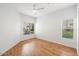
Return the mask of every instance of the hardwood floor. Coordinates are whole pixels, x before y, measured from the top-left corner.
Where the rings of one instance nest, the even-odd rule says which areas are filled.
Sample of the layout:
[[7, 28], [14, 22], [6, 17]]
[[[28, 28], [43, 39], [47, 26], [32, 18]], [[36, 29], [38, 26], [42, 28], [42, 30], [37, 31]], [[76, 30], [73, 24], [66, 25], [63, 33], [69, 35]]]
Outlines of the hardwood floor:
[[46, 41], [34, 38], [35, 39], [31, 39], [23, 41], [22, 41], [12, 48], [3, 54], [2, 56], [76, 56], [77, 54], [76, 49], [72, 48], [62, 45], [55, 43], [53, 43]]

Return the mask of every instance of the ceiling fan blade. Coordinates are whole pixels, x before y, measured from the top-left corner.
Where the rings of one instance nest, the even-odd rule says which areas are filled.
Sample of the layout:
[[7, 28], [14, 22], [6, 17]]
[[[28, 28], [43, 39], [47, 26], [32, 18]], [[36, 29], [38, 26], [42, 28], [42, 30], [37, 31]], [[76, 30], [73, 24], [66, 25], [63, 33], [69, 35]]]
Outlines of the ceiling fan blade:
[[46, 8], [44, 8], [39, 8], [36, 10], [42, 10]]
[[40, 8], [42, 7], [38, 8], [37, 9], [36, 4], [33, 4], [33, 10], [41, 10], [46, 9], [44, 7]]
[[33, 4], [33, 9], [37, 8], [36, 7], [36, 4]]

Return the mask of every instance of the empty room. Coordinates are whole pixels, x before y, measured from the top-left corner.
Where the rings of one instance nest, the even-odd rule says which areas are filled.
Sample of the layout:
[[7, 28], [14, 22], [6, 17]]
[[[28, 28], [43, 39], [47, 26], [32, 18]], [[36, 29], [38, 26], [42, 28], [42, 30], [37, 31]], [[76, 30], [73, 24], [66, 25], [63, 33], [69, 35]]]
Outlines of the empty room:
[[79, 47], [77, 45], [77, 14], [78, 4], [72, 3], [0, 3], [0, 55], [3, 56], [77, 56], [78, 54], [79, 49], [78, 49]]

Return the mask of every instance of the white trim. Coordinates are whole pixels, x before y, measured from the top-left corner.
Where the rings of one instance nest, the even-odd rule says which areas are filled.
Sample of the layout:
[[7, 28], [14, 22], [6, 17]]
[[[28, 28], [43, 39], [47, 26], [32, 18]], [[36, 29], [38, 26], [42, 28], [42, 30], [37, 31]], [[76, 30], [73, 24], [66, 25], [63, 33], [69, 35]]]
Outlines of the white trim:
[[18, 40], [17, 42], [12, 45], [12, 46], [5, 50], [1, 53], [0, 52], [0, 56], [7, 51], [13, 47], [18, 43], [23, 40]]
[[78, 3], [77, 6], [77, 53], [79, 56], [79, 52], [78, 49], [79, 51], [78, 46], [78, 42], [79, 44], [78, 39], [78, 25], [79, 27], [78, 23], [79, 21], [78, 20], [78, 15], [79, 17], [78, 13], [79, 9], [78, 8]]

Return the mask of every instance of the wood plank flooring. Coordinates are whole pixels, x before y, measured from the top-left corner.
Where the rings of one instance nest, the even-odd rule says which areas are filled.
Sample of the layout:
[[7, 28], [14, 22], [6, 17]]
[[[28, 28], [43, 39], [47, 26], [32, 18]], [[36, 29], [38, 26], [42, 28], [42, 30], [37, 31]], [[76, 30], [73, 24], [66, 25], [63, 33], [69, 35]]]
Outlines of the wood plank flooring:
[[72, 48], [62, 45], [56, 43], [52, 43], [47, 41], [34, 38], [32, 39], [22, 41], [12, 48], [3, 54], [2, 56], [77, 56], [77, 54], [76, 49]]

